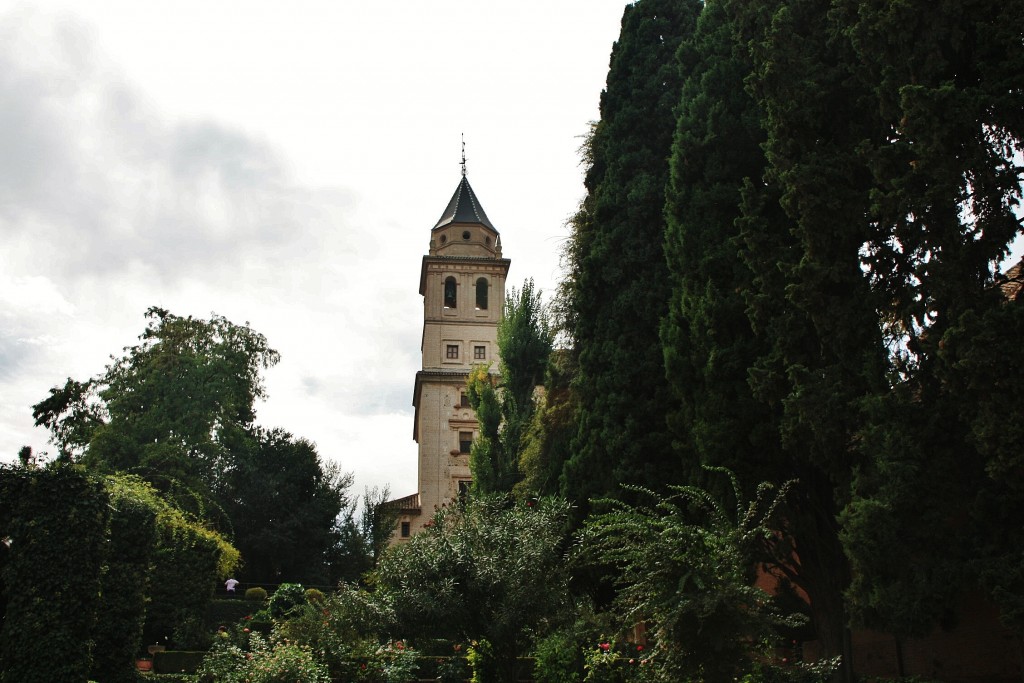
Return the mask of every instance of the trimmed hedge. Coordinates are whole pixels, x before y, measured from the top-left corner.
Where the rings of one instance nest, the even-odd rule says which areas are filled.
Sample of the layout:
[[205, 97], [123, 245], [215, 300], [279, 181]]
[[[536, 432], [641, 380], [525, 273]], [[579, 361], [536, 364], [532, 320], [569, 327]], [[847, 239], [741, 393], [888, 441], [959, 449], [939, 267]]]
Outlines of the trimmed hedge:
[[179, 673], [195, 674], [207, 653], [203, 651], [175, 651], [169, 650], [155, 653], [153, 657], [153, 672], [162, 674]]
[[206, 623], [208, 630], [215, 630], [220, 626], [229, 626], [238, 622], [245, 617], [253, 614], [259, 609], [259, 605], [252, 602], [234, 599], [212, 599], [208, 606], [206, 616]]
[[0, 565], [4, 601], [3, 627], [0, 636], [0, 681], [7, 683], [50, 683], [54, 681], [87, 681], [91, 665], [92, 646], [101, 591], [100, 578], [106, 550], [106, 534], [110, 511], [109, 500], [101, 482], [68, 465], [45, 469], [29, 469], [21, 467], [0, 467], [0, 537], [11, 537], [10, 551]]
[[137, 683], [195, 683], [199, 679], [194, 675], [182, 673], [174, 673], [162, 674], [153, 672], [148, 673], [136, 672], [136, 679]]

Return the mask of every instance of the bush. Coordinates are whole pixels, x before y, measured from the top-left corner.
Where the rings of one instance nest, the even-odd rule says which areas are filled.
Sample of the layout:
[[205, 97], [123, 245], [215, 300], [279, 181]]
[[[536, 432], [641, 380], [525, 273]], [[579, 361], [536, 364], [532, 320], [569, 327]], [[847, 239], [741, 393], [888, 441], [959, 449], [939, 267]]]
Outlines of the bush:
[[274, 638], [269, 641], [254, 633], [248, 635], [248, 652], [230, 638], [218, 638], [201, 665], [199, 681], [214, 683], [293, 683], [298, 680], [307, 683], [328, 683], [329, 679], [326, 666], [316, 661], [310, 648]]
[[306, 604], [306, 599], [305, 592], [301, 584], [291, 583], [281, 583], [270, 599], [268, 607], [270, 615], [273, 619], [281, 619], [287, 616], [295, 607]]
[[305, 591], [305, 598], [306, 602], [312, 605], [318, 605], [323, 604], [326, 595], [321, 591], [315, 588], [310, 588]]
[[538, 683], [575, 683], [581, 679], [582, 669], [582, 660], [579, 647], [570, 634], [559, 631], [538, 642], [535, 652], [534, 680]]
[[255, 602], [265, 602], [267, 599], [268, 593], [263, 587], [253, 587], [245, 590], [245, 600]]

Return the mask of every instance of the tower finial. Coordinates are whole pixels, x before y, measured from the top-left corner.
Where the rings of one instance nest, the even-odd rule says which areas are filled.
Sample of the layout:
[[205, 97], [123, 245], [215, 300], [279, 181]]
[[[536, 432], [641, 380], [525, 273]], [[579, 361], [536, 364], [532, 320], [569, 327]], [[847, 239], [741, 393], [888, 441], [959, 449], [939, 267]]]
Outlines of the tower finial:
[[460, 134], [462, 141], [462, 151], [461, 166], [462, 176], [465, 177], [467, 172], [466, 169], [465, 143], [464, 138], [464, 133]]

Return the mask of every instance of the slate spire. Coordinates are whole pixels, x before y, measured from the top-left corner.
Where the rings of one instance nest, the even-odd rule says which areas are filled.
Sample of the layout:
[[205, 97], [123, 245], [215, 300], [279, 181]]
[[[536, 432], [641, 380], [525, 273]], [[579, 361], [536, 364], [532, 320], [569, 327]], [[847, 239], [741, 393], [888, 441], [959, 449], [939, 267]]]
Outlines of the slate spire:
[[434, 227], [434, 229], [453, 223], [477, 223], [496, 231], [496, 229], [488, 218], [468, 181], [464, 173], [459, 184], [441, 217]]

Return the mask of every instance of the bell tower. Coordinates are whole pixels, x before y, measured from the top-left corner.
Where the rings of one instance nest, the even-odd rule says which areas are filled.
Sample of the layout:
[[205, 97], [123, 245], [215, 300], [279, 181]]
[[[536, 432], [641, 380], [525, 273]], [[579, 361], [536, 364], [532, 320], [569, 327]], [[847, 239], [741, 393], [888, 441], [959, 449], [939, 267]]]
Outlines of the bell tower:
[[469, 463], [470, 446], [478, 431], [478, 421], [466, 397], [466, 381], [470, 370], [481, 363], [497, 373], [497, 329], [505, 299], [505, 283], [511, 261], [502, 257], [500, 235], [487, 216], [468, 181], [463, 156], [462, 177], [443, 214], [431, 230], [428, 253], [422, 259], [419, 289], [425, 303], [421, 346], [422, 368], [416, 375], [413, 396], [415, 411], [413, 437], [418, 445], [418, 493], [391, 502], [400, 512], [395, 543], [409, 537], [431, 519], [436, 509], [463, 494], [471, 482]]

